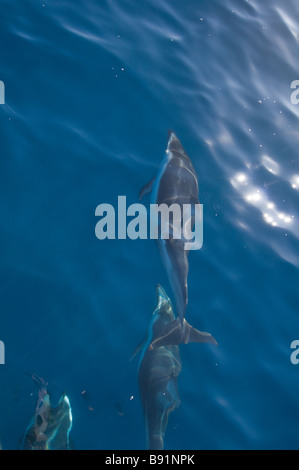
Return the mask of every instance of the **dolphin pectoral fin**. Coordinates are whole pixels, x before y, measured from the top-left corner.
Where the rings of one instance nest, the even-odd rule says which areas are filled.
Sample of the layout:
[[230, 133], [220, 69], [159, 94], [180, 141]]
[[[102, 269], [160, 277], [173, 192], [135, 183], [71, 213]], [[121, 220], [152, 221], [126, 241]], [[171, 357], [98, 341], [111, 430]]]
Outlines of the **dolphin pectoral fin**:
[[182, 342], [186, 344], [193, 343], [209, 343], [213, 344], [218, 345], [218, 344], [214, 337], [209, 333], [200, 331], [193, 327], [185, 320], [185, 331], [184, 338]]
[[146, 185], [142, 187], [139, 193], [139, 200], [141, 200], [145, 194], [147, 194], [151, 192], [152, 190], [155, 179], [155, 177], [153, 177]]
[[140, 343], [139, 343], [131, 355], [130, 360], [129, 359], [130, 363], [140, 351], [144, 348], [146, 341], [146, 339], [145, 339]]

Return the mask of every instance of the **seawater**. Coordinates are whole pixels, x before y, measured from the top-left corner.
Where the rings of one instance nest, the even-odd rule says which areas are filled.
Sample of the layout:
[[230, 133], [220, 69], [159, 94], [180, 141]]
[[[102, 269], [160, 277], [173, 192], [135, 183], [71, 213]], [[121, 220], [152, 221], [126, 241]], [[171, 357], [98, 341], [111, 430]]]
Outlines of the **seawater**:
[[5, 344], [5, 365], [0, 365], [0, 434], [3, 448], [16, 449], [35, 409], [36, 390], [26, 373], [36, 373], [48, 381], [53, 400], [66, 390], [73, 409], [72, 447], [79, 449], [144, 449], [144, 425], [137, 384], [137, 361], [128, 361], [137, 344], [143, 339], [155, 304], [155, 287], [158, 282], [171, 292], [154, 240], [98, 240], [95, 235], [95, 208], [102, 203], [117, 204], [117, 197], [125, 194], [129, 205], [138, 202], [138, 191], [157, 171], [166, 149], [168, 128], [175, 131], [193, 162], [199, 181], [199, 198], [204, 207], [203, 247], [190, 253], [188, 322], [202, 330], [212, 332], [219, 346], [195, 344], [181, 347], [183, 367], [178, 383], [182, 406], [170, 415], [165, 441], [165, 449], [298, 449], [299, 391], [299, 366], [291, 362], [291, 343], [299, 338], [298, 292], [299, 270], [298, 230], [299, 204], [298, 126], [299, 106], [291, 102], [291, 83], [298, 78], [299, 37], [297, 1], [195, 0], [180, 1], [60, 0], [2, 0], [0, 24], [0, 79], [5, 85], [5, 104], [0, 106], [1, 155], [0, 160], [0, 256], [0, 336]]

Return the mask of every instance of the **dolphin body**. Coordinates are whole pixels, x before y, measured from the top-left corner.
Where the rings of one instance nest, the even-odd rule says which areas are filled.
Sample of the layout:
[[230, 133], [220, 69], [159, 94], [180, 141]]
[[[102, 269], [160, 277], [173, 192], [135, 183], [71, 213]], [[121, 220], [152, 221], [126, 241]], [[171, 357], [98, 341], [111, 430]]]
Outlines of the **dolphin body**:
[[[169, 131], [168, 138], [168, 143], [165, 157], [161, 165], [158, 175], [142, 188], [139, 194], [140, 199], [147, 193], [152, 192], [151, 200], [151, 204], [166, 204], [168, 207], [173, 204], [178, 204], [183, 215], [183, 204], [188, 204], [193, 206], [199, 204], [198, 195], [198, 183], [196, 173], [191, 161], [177, 137], [173, 131]], [[174, 294], [177, 314], [182, 324], [184, 318], [188, 301], [188, 291], [187, 280], [189, 268], [188, 257], [188, 252], [185, 248], [185, 240], [183, 236], [179, 239], [173, 238], [173, 226], [169, 222], [169, 239], [164, 239], [159, 235], [157, 242], [163, 263], [166, 269], [172, 290]], [[194, 215], [192, 216], [194, 224]]]
[[56, 407], [51, 406], [50, 396], [47, 390], [47, 385], [43, 379], [33, 374], [32, 378], [39, 388], [36, 409], [33, 417], [27, 429], [21, 444], [21, 450], [70, 450], [69, 439], [69, 435], [72, 425], [72, 415], [70, 403], [68, 397], [63, 393]]
[[176, 321], [174, 316], [172, 304], [164, 289], [158, 284], [156, 289], [157, 305], [153, 313], [146, 340], [144, 341], [139, 365], [138, 374], [139, 389], [145, 421], [146, 431], [146, 448], [153, 450], [161, 450], [164, 446], [164, 439], [169, 413], [180, 405], [180, 399], [177, 384], [177, 379], [181, 371], [182, 367], [178, 343], [203, 342], [203, 338], [215, 342], [214, 338], [207, 333], [200, 332], [192, 327], [184, 320], [185, 329], [181, 328], [180, 320]]

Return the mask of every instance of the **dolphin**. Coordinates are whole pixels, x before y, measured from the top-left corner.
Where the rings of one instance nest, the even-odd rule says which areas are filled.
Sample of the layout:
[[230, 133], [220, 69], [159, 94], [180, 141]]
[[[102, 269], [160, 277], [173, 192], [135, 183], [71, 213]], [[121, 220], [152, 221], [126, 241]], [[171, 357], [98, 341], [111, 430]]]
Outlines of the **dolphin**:
[[[177, 384], [177, 379], [181, 371], [182, 367], [178, 343], [183, 343], [211, 341], [211, 335], [200, 332], [192, 327], [184, 320], [184, 329], [182, 329], [180, 321], [176, 322], [171, 301], [162, 286], [158, 284], [156, 290], [157, 304], [152, 316], [146, 340], [136, 350], [142, 349], [138, 370], [138, 379], [140, 396], [145, 420], [146, 432], [146, 448], [153, 450], [162, 450], [164, 446], [164, 439], [169, 413], [180, 405], [180, 399]], [[173, 327], [173, 331], [169, 332], [169, 327]], [[166, 337], [164, 331], [168, 331]]]
[[[151, 199], [151, 204], [166, 204], [168, 207], [173, 204], [179, 205], [181, 210], [181, 214], [183, 214], [183, 204], [189, 204], [193, 209], [195, 204], [199, 204], [198, 195], [198, 183], [196, 173], [191, 161], [174, 132], [170, 130], [168, 136], [168, 143], [165, 157], [160, 167], [157, 177], [155, 177], [140, 190], [139, 196], [140, 200], [147, 193], [152, 192]], [[164, 265], [166, 269], [172, 290], [174, 295], [177, 314], [182, 324], [186, 311], [188, 300], [188, 289], [187, 280], [189, 268], [188, 257], [188, 252], [185, 248], [186, 239], [182, 236], [180, 240], [174, 237], [173, 228], [173, 224], [169, 223], [169, 239], [163, 239], [160, 235], [157, 240], [158, 247]], [[190, 212], [192, 226], [194, 223], [194, 216]], [[180, 222], [182, 228], [182, 219]]]
[[72, 413], [70, 403], [66, 394], [62, 394], [56, 407], [51, 406], [50, 396], [47, 389], [47, 383], [41, 378], [32, 373], [32, 378], [39, 388], [37, 404], [34, 415], [25, 433], [21, 446], [21, 450], [69, 450], [69, 435], [72, 425]]

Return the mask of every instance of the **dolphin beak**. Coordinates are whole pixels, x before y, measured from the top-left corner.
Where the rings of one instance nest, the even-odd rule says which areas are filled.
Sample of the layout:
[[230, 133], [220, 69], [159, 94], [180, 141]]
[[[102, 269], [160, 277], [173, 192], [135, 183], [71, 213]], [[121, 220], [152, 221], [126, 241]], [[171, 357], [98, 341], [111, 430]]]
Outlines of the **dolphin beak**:
[[173, 133], [174, 136], [175, 135], [173, 131], [170, 129], [168, 131], [168, 141], [169, 141]]
[[185, 152], [180, 141], [177, 137], [175, 133], [171, 130], [169, 130], [168, 137], [168, 141], [167, 150], [170, 151], [176, 151], [181, 153], [182, 154], [186, 153]]

